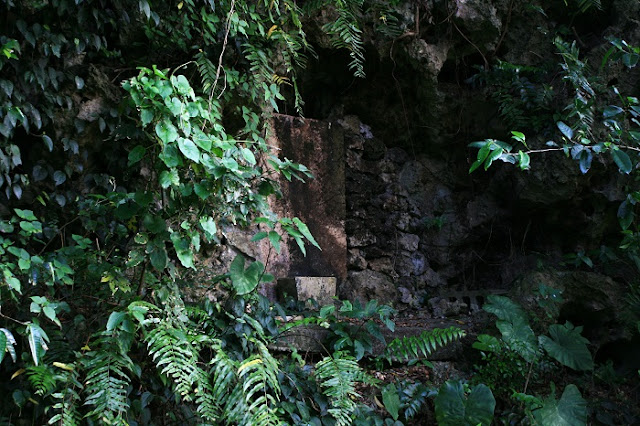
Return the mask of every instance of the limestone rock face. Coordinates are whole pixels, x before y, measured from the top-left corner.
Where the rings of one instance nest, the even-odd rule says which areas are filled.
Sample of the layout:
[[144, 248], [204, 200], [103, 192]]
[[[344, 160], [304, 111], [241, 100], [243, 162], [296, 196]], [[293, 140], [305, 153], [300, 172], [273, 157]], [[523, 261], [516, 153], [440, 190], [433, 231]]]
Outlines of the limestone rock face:
[[338, 295], [341, 299], [352, 300], [350, 301], [358, 300], [364, 303], [370, 300], [374, 299], [383, 304], [393, 304], [396, 300], [398, 293], [394, 284], [386, 274], [370, 270], [363, 271], [354, 271], [350, 272], [346, 283], [339, 289]]
[[627, 304], [624, 298], [624, 286], [609, 277], [595, 272], [579, 271], [562, 271], [550, 269], [542, 271], [536, 271], [525, 275], [517, 281], [511, 291], [511, 295], [528, 310], [537, 311], [541, 310], [537, 303], [540, 298], [536, 293], [541, 284], [562, 291], [561, 296], [562, 300], [558, 305], [557, 316], [554, 320], [560, 319], [570, 321], [575, 325], [584, 327], [583, 335], [590, 339], [591, 343], [597, 345], [632, 337], [627, 334], [628, 330], [618, 325], [625, 323], [626, 308]]

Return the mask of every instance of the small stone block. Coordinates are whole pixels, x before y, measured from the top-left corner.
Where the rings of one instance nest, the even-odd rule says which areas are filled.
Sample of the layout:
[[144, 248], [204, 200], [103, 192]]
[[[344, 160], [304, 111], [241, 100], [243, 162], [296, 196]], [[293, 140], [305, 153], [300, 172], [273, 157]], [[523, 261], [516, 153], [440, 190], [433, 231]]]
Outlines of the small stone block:
[[337, 277], [292, 277], [288, 278], [277, 279], [276, 290], [279, 299], [283, 301], [285, 294], [288, 295], [299, 301], [306, 301], [309, 299], [313, 299], [321, 306], [333, 303], [333, 298], [336, 294]]

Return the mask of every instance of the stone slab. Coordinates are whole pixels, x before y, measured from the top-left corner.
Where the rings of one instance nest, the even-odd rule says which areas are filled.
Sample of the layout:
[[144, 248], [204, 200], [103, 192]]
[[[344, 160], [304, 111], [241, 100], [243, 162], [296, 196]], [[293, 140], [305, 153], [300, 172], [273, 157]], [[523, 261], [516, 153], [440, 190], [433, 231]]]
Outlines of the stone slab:
[[312, 276], [337, 277], [339, 284], [347, 278], [347, 242], [345, 228], [346, 207], [345, 192], [345, 163], [344, 138], [342, 127], [329, 121], [308, 119], [285, 115], [275, 114], [272, 123], [272, 130], [268, 143], [276, 156], [283, 160], [287, 159], [305, 165], [311, 172], [314, 178], [306, 178], [299, 172], [305, 183], [294, 178], [288, 179], [281, 175], [276, 175], [283, 198], [272, 197], [270, 204], [273, 211], [281, 217], [298, 217], [306, 224], [320, 247], [314, 247], [311, 243], [306, 243], [306, 255], [301, 252], [293, 238], [283, 235], [282, 248], [281, 253], [271, 253], [268, 270], [277, 277]]
[[282, 278], [277, 280], [276, 288], [276, 292], [279, 299], [284, 300], [285, 293], [299, 301], [306, 301], [309, 299], [313, 299], [321, 306], [333, 303], [336, 292], [337, 279], [334, 277], [293, 277], [289, 278]]

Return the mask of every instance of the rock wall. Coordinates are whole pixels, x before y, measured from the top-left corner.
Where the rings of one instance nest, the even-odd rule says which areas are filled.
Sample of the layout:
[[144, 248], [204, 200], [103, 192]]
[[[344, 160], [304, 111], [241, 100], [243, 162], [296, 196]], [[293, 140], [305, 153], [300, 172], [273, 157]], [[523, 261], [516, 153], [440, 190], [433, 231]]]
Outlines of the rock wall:
[[[308, 223], [323, 248], [322, 253], [312, 250], [306, 260], [289, 251], [291, 244], [269, 264], [276, 275], [334, 275], [344, 279], [338, 286], [338, 296], [348, 299], [372, 299], [422, 309], [430, 298], [452, 291], [508, 288], [520, 276], [543, 265], [570, 267], [563, 255], [598, 251], [602, 245], [618, 246], [620, 239], [616, 210], [632, 180], [617, 173], [609, 160], [595, 160], [590, 174], [582, 175], [576, 163], [555, 152], [532, 157], [532, 171], [522, 172], [501, 163], [469, 175], [468, 170], [477, 153], [467, 144], [489, 137], [508, 140], [510, 130], [524, 130], [542, 146], [556, 132], [553, 117], [542, 130], [515, 128], [504, 117], [494, 95], [487, 88], [473, 83], [473, 78], [500, 60], [532, 67], [559, 66], [552, 42], [557, 33], [577, 42], [584, 59], [598, 65], [609, 44], [604, 37], [614, 35], [640, 45], [639, 2], [624, 0], [602, 1], [603, 9], [580, 14], [563, 2], [536, 5], [523, 0], [430, 0], [422, 2], [400, 2], [395, 8], [403, 33], [395, 38], [381, 38], [366, 25], [366, 79], [354, 79], [350, 73], [348, 53], [334, 48], [326, 36], [308, 34], [319, 55], [299, 79], [308, 120], [282, 116], [276, 117], [276, 145], [282, 148], [281, 155], [310, 166], [319, 178], [307, 185], [283, 183], [287, 200], [278, 211], [287, 215], [298, 215]], [[616, 66], [607, 68], [603, 81], [616, 83], [627, 94], [640, 96], [640, 66], [630, 73]], [[550, 82], [557, 86], [553, 102], [563, 106], [572, 91], [557, 76]], [[251, 251], [231, 231], [225, 234], [232, 251]], [[623, 264], [615, 263], [605, 273], [622, 278], [629, 271]], [[318, 16], [309, 28], [322, 25], [331, 16]], [[293, 110], [293, 105], [283, 105], [281, 111]], [[346, 234], [337, 231], [344, 221]], [[374, 23], [377, 15], [364, 16]]]
[[[488, 171], [467, 172], [478, 151], [468, 148], [468, 143], [490, 137], [508, 141], [510, 130], [523, 130], [543, 148], [556, 131], [553, 117], [539, 130], [516, 127], [506, 119], [494, 94], [474, 82], [474, 76], [491, 69], [500, 60], [532, 67], [557, 67], [561, 60], [552, 43], [557, 34], [578, 44], [583, 59], [597, 67], [609, 46], [605, 36], [618, 36], [637, 46], [640, 42], [637, 1], [621, 0], [602, 1], [602, 6], [579, 14], [573, 4], [498, 0], [431, 0], [422, 2], [401, 2], [396, 8], [403, 33], [390, 41], [369, 28], [365, 33], [367, 48], [366, 79], [353, 79], [348, 73], [348, 57], [337, 52], [326, 38], [311, 39], [319, 46], [319, 60], [311, 63], [301, 86], [309, 117], [337, 122], [343, 127], [346, 152], [346, 225], [348, 252], [348, 280], [338, 291], [341, 298], [368, 300], [372, 298], [406, 307], [423, 308], [429, 299], [449, 291], [509, 288], [518, 277], [544, 265], [574, 268], [565, 256], [580, 253], [606, 257], [604, 246], [618, 247], [620, 239], [616, 210], [632, 180], [618, 172], [608, 159], [595, 159], [591, 172], [582, 176], [576, 163], [557, 153], [534, 155], [531, 171], [522, 172], [509, 165], [496, 164]], [[640, 95], [640, 66], [629, 73], [620, 66], [610, 66], [601, 79], [634, 96]], [[556, 75], [552, 80], [556, 105], [565, 105], [573, 89]], [[634, 274], [621, 262], [614, 262], [599, 271], [625, 280]], [[328, 18], [319, 16], [318, 25]]]

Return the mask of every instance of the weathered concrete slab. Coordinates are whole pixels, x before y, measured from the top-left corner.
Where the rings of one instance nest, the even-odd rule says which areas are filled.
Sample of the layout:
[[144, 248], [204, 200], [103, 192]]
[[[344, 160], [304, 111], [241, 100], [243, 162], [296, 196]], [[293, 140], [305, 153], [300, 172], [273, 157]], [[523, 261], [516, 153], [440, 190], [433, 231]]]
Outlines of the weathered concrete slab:
[[289, 278], [282, 278], [277, 280], [276, 289], [277, 295], [279, 299], [284, 300], [285, 293], [299, 301], [306, 301], [309, 299], [313, 299], [321, 306], [333, 303], [336, 292], [336, 287], [337, 281], [336, 277], [293, 277]]
[[313, 173], [314, 178], [301, 182], [293, 177], [290, 182], [281, 175], [278, 177], [283, 198], [271, 200], [271, 207], [280, 217], [297, 217], [306, 223], [321, 249], [306, 244], [306, 257], [302, 254], [293, 239], [285, 237], [280, 254], [272, 252], [268, 264], [269, 272], [278, 277], [313, 276], [336, 277], [339, 283], [347, 278], [347, 242], [345, 228], [346, 207], [345, 194], [345, 166], [344, 139], [342, 127], [329, 122], [276, 114], [273, 119], [272, 134], [268, 141], [274, 153], [282, 160], [287, 159], [304, 165]]
[[[331, 331], [316, 325], [307, 325], [294, 327], [282, 333], [276, 341], [269, 346], [271, 350], [288, 351], [293, 347], [302, 352], [326, 354], [327, 350], [331, 350], [329, 342]], [[393, 332], [382, 326], [382, 333], [387, 343], [396, 338], [401, 338], [407, 336], [417, 336], [426, 330], [437, 328], [446, 328], [454, 326], [467, 330], [469, 326], [453, 321], [434, 319], [423, 320], [422, 325], [418, 326], [411, 325], [407, 326], [399, 325]], [[438, 361], [450, 360], [459, 358], [463, 349], [463, 344], [459, 341], [450, 344], [437, 350], [427, 358], [431, 360]], [[381, 355], [386, 347], [378, 340], [374, 338], [373, 355]]]

